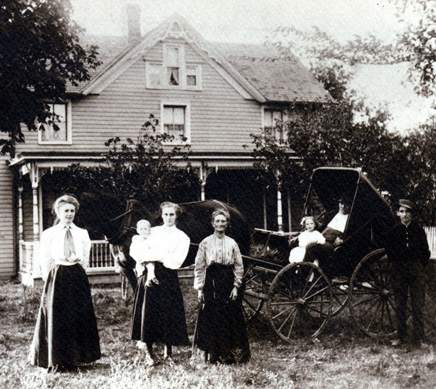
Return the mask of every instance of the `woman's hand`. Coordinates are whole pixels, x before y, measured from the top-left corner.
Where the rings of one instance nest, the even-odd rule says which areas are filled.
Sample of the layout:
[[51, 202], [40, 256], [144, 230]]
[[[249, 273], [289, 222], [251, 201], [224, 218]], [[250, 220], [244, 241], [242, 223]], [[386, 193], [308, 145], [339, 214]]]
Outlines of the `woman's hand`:
[[230, 294], [230, 298], [233, 302], [234, 301], [237, 299], [238, 295], [238, 288], [235, 286], [234, 286]]
[[334, 245], [337, 246], [342, 245], [344, 241], [340, 238], [338, 236], [335, 240]]
[[198, 293], [198, 300], [200, 304], [204, 303], [204, 294], [202, 290], [199, 290]]

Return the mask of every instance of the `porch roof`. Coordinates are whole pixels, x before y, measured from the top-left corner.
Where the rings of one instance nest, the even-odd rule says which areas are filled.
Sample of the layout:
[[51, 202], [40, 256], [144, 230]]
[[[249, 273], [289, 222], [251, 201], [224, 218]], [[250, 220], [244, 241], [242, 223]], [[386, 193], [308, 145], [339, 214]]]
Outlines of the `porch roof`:
[[[105, 158], [101, 153], [83, 152], [85, 153], [58, 153], [54, 152], [48, 153], [29, 152], [17, 155], [14, 159], [9, 161], [9, 167], [18, 169], [29, 164], [35, 164], [38, 168], [53, 169], [64, 169], [73, 164], [79, 164], [83, 166], [92, 166], [104, 162]], [[184, 166], [189, 162], [193, 168], [204, 167], [219, 169], [229, 169], [233, 170], [244, 169], [253, 169], [253, 164], [255, 160], [250, 153], [192, 153], [187, 160], [175, 159], [174, 162], [177, 165]]]

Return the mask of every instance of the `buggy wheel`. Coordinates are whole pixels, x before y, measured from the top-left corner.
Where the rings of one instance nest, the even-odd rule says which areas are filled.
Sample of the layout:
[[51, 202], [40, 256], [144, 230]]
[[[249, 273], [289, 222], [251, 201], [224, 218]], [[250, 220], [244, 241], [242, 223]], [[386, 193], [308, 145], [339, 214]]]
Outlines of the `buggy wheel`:
[[349, 288], [348, 281], [332, 279], [331, 283], [332, 295], [332, 310], [331, 315], [334, 316], [338, 315], [345, 307], [347, 305], [349, 297]]
[[349, 307], [351, 315], [359, 328], [368, 335], [374, 337], [387, 337], [393, 335], [396, 329], [395, 322], [394, 300], [391, 283], [391, 269], [384, 249], [379, 249], [370, 253], [361, 260], [354, 271], [350, 281], [349, 300]]
[[329, 281], [321, 269], [317, 266], [308, 262], [288, 264], [275, 277], [268, 292], [267, 305], [268, 316], [274, 330], [281, 338], [289, 342], [294, 338], [298, 336], [309, 337], [315, 337], [319, 335], [326, 324], [331, 314], [332, 304], [332, 293]]
[[252, 321], [260, 312], [262, 308], [267, 295], [267, 287], [265, 281], [265, 275], [251, 263], [248, 267], [244, 277], [245, 289], [244, 294], [242, 300], [242, 305], [244, 318], [246, 323]]

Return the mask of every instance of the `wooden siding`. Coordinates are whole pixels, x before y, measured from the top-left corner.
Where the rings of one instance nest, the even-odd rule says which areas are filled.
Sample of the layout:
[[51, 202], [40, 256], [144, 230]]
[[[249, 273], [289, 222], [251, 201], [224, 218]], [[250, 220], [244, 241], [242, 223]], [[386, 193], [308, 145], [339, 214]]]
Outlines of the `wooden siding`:
[[14, 231], [14, 216], [13, 181], [13, 175], [6, 163], [6, 158], [2, 156], [0, 158], [0, 209], [1, 213], [0, 228], [0, 279], [10, 278], [16, 274], [14, 248], [14, 239], [13, 235]]
[[[202, 91], [186, 90], [158, 90], [145, 88], [145, 63], [143, 58], [139, 58], [131, 67], [113, 82], [99, 95], [89, 96], [72, 102], [73, 145], [40, 145], [35, 148], [38, 133], [26, 131], [26, 144], [18, 146], [20, 151], [59, 151], [64, 152], [105, 151], [104, 143], [108, 138], [119, 136], [123, 138], [135, 136], [150, 113], [160, 118], [160, 102], [189, 102], [191, 114], [191, 144], [193, 152], [244, 152], [243, 144], [251, 144], [251, 133], [260, 131], [261, 123], [261, 107], [257, 102], [244, 99], [232, 86], [189, 45], [185, 45], [185, 57], [187, 62], [200, 64], [202, 68]], [[146, 61], [160, 61], [162, 57], [162, 42], [146, 52]]]
[[[150, 89], [145, 88], [145, 58], [141, 55], [128, 69], [103, 90], [101, 94], [83, 97], [72, 101], [72, 145], [38, 145], [38, 133], [23, 129], [26, 139], [26, 143], [18, 145], [17, 152], [64, 153], [103, 152], [108, 149], [103, 145], [108, 139], [117, 136], [123, 139], [136, 136], [143, 124], [151, 113], [160, 119], [161, 103], [189, 103], [190, 108], [191, 140], [191, 150], [196, 153], [251, 153], [242, 147], [246, 144], [251, 144], [250, 134], [260, 131], [262, 120], [262, 107], [257, 101], [245, 99], [207, 60], [189, 45], [185, 45], [185, 59], [187, 63], [201, 65], [202, 90]], [[28, 242], [33, 241], [33, 228], [32, 193], [30, 182], [26, 178], [23, 195], [24, 239]], [[146, 61], [161, 62], [163, 44], [159, 43], [144, 54]], [[14, 260], [11, 254], [8, 271], [0, 269], [0, 274], [14, 274]], [[3, 180], [0, 185], [4, 185], [9, 196], [12, 192], [12, 178]], [[11, 238], [7, 248], [12, 253], [14, 245]]]

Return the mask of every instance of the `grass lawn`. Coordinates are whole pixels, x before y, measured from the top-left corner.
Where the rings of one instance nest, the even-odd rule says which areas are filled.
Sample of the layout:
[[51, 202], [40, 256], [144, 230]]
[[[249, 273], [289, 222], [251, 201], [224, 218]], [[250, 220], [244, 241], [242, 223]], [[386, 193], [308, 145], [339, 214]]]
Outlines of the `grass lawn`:
[[[102, 358], [94, 364], [74, 372], [58, 373], [47, 373], [45, 369], [30, 366], [26, 360], [33, 333], [41, 291], [41, 286], [27, 292], [27, 311], [24, 307], [22, 286], [13, 282], [2, 282], [0, 288], [0, 388], [115, 388], [119, 389], [138, 388], [350, 388], [436, 388], [436, 357], [435, 353], [436, 337], [433, 331], [429, 336], [427, 345], [418, 350], [396, 349], [389, 345], [366, 336], [355, 327], [347, 310], [332, 318], [328, 326], [316, 341], [299, 339], [290, 344], [283, 341], [272, 331], [266, 318], [263, 314], [248, 327], [252, 356], [250, 363], [238, 366], [216, 365], [205, 365], [200, 354], [191, 360], [191, 347], [174, 348], [175, 365], [160, 364], [149, 369], [143, 365], [143, 356], [129, 338], [129, 331], [132, 296], [126, 302], [121, 299], [119, 287], [111, 286], [92, 286], [92, 291], [100, 335]], [[182, 280], [188, 329], [192, 339], [196, 317], [196, 294], [192, 287], [192, 280]]]

